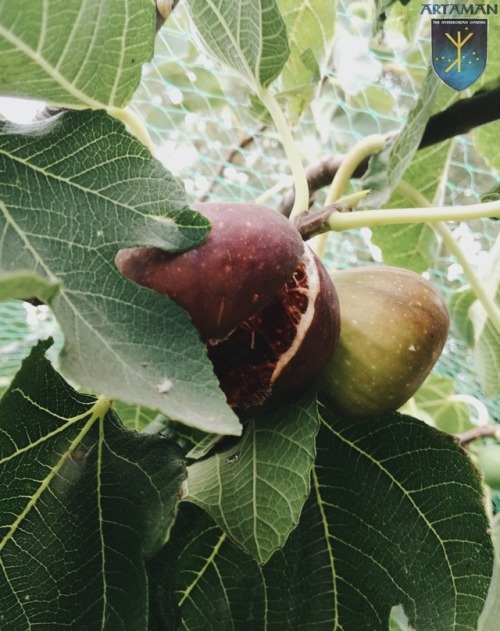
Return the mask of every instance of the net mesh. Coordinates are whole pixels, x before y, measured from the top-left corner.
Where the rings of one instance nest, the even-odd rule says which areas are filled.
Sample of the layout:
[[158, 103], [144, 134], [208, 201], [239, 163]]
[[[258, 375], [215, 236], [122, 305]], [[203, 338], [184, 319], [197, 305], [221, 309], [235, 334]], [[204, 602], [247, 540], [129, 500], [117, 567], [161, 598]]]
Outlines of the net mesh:
[[[277, 133], [241, 78], [227, 67], [221, 67], [204, 53], [190, 27], [182, 2], [158, 35], [154, 60], [144, 68], [143, 79], [131, 105], [146, 122], [161, 161], [176, 176], [183, 180], [190, 200], [223, 199], [252, 201], [265, 193], [268, 206], [278, 205], [291, 186], [287, 162]], [[428, 66], [429, 54], [428, 26], [422, 21], [411, 45], [397, 21], [386, 29], [384, 36], [372, 37], [373, 17], [361, 3], [344, 0], [339, 5], [337, 29], [331, 67], [318, 90], [319, 96], [292, 129], [306, 165], [315, 164], [326, 154], [342, 154], [367, 134], [388, 132], [400, 128], [414, 103]], [[55, 335], [57, 343], [52, 355], [55, 360], [63, 339], [47, 307], [36, 308], [18, 303], [2, 303], [0, 307], [0, 386], [8, 383], [35, 339]], [[498, 183], [498, 176], [475, 151], [471, 136], [463, 135], [455, 138], [442, 203], [459, 205], [476, 201]], [[470, 350], [452, 328], [449, 342], [436, 369], [437, 373], [453, 378], [457, 392], [477, 397], [485, 402], [493, 420], [500, 420], [500, 398], [485, 400], [475, 374]], [[371, 243], [369, 229], [329, 235], [326, 264], [339, 269], [380, 261], [380, 251]], [[498, 223], [482, 220], [450, 226], [479, 271], [498, 234]], [[460, 268], [443, 248], [430, 274], [433, 281], [446, 294], [465, 284]], [[321, 206], [326, 190], [316, 194], [316, 205]], [[286, 94], [281, 103], [286, 107]]]

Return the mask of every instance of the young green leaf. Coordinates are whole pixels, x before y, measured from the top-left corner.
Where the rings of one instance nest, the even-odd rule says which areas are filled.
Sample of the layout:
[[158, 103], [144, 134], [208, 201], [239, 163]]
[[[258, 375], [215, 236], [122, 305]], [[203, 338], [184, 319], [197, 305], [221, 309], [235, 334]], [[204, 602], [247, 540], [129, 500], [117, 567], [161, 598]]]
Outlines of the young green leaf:
[[61, 282], [61, 288], [50, 304], [64, 332], [65, 346], [61, 359], [63, 371], [75, 382], [95, 392], [160, 411], [170, 417], [207, 431], [238, 434], [241, 426], [234, 413], [228, 408], [202, 344], [186, 313], [170, 300], [127, 281], [115, 267], [114, 258], [119, 248], [143, 245], [178, 251], [193, 247], [208, 236], [209, 224], [204, 217], [187, 209], [183, 188], [121, 124], [101, 111], [71, 112], [27, 127], [0, 124], [0, 228], [4, 236], [0, 249], [0, 271], [9, 274], [30, 270], [49, 282]]
[[473, 291], [467, 284], [454, 291], [451, 295], [449, 304], [450, 308], [450, 314], [454, 325], [458, 333], [467, 344], [472, 348], [474, 344], [474, 331], [472, 322], [469, 316], [469, 310], [471, 306], [478, 299]]
[[[443, 377], [432, 373], [414, 395], [414, 403], [417, 409], [414, 415], [424, 420], [428, 419], [430, 424], [441, 430], [450, 434], [455, 434], [467, 431], [474, 427], [474, 418], [471, 414], [471, 408], [467, 403], [468, 401], [472, 407], [474, 403], [471, 397], [464, 399], [457, 395], [454, 380], [448, 377]], [[476, 400], [477, 407], [482, 405], [480, 401]], [[419, 413], [423, 413], [422, 418]]]
[[0, 91], [5, 95], [39, 99], [59, 105], [96, 108], [123, 107], [131, 98], [140, 80], [142, 65], [152, 57], [155, 31], [154, 24], [154, 3], [141, 0], [71, 0], [51, 0], [47, 2], [33, 2], [29, 0], [0, 3], [0, 65], [2, 72]]
[[[497, 396], [500, 392], [500, 335], [489, 318], [485, 318], [485, 314], [473, 290], [468, 286], [464, 286], [452, 294], [451, 303], [451, 314], [458, 331], [473, 351], [476, 370], [484, 391], [489, 396]], [[500, 306], [498, 299], [496, 303]]]
[[303, 506], [309, 492], [311, 468], [314, 460], [314, 444], [318, 426], [318, 416], [315, 396], [307, 395], [295, 404], [284, 405], [251, 420], [246, 427], [243, 437], [229, 449], [198, 461], [188, 467], [187, 499], [205, 509], [229, 536], [260, 563], [265, 563], [276, 550], [283, 546], [290, 532], [297, 523]]
[[389, 198], [392, 191], [399, 182], [411, 162], [414, 155], [417, 150], [427, 122], [431, 114], [436, 96], [441, 84], [434, 72], [430, 70], [423, 84], [419, 99], [409, 114], [407, 122], [402, 131], [392, 140], [387, 144], [385, 148], [371, 159], [368, 170], [361, 181], [362, 188], [373, 190], [367, 201], [371, 208], [379, 208], [385, 205]]
[[286, 28], [275, 0], [188, 0], [188, 6], [192, 20], [198, 31], [200, 37], [209, 51], [221, 61], [237, 70], [251, 86], [268, 86], [280, 73], [288, 57], [289, 52]]
[[16, 629], [35, 627], [97, 629], [145, 628], [148, 610], [145, 558], [154, 555], [164, 543], [175, 516], [180, 486], [185, 476], [185, 467], [178, 447], [161, 437], [142, 435], [126, 430], [111, 409], [109, 400], [75, 392], [53, 369], [44, 354], [49, 344], [45, 341], [35, 347], [0, 402], [0, 477], [2, 484], [0, 503], [0, 609], [3, 628]]
[[30, 298], [37, 298], [43, 302], [49, 303], [59, 291], [60, 287], [57, 282], [51, 282], [44, 279], [32, 272], [28, 271], [24, 272], [20, 271], [9, 274], [0, 273], [0, 301], [13, 300], [26, 300]]
[[305, 109], [313, 97], [315, 88], [319, 83], [324, 73], [326, 63], [332, 54], [337, 10], [335, 1], [325, 2], [323, 0], [277, 0], [287, 28], [290, 50], [290, 55], [284, 67], [280, 81], [282, 90], [288, 93], [287, 104], [293, 116], [298, 117]]
[[[492, 397], [500, 395], [500, 332], [488, 315], [481, 303], [477, 301], [470, 306], [469, 315], [472, 321], [474, 330], [474, 351], [478, 373], [486, 395]], [[489, 252], [488, 260], [484, 267], [482, 275], [483, 285], [500, 311], [500, 234]]]

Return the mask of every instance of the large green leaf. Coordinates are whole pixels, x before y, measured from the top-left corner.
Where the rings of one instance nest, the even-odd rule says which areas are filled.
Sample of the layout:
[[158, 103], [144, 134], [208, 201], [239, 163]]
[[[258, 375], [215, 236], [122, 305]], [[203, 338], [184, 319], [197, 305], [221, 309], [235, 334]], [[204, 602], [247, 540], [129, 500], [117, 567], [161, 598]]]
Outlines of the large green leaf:
[[155, 32], [153, 3], [146, 0], [57, 0], [44, 1], [18, 0], [0, 2], [0, 94], [40, 99], [62, 106], [93, 107], [122, 107], [130, 100], [140, 80], [142, 64], [151, 59]]
[[283, 91], [287, 93], [287, 106], [295, 118], [301, 114], [314, 96], [314, 89], [321, 81], [325, 71], [325, 65], [329, 60], [333, 49], [337, 10], [336, 1], [325, 2], [321, 0], [277, 0], [287, 28], [290, 50], [290, 55], [281, 75], [281, 86]]
[[211, 53], [221, 61], [237, 70], [251, 86], [259, 85], [267, 86], [279, 75], [288, 57], [289, 52], [286, 28], [275, 0], [187, 0], [191, 17], [203, 42]]
[[282, 406], [249, 422], [241, 439], [229, 449], [193, 463], [188, 469], [188, 494], [186, 499], [195, 503], [209, 512], [219, 526], [260, 563], [265, 563], [276, 550], [283, 546], [291, 530], [296, 526], [303, 506], [309, 492], [310, 474], [315, 454], [314, 444], [318, 426], [318, 416], [315, 396], [308, 395], [296, 403]]
[[183, 189], [121, 124], [103, 112], [85, 111], [69, 113], [31, 126], [19, 127], [4, 123], [0, 127], [0, 228], [4, 237], [0, 245], [0, 271], [9, 274], [30, 270], [50, 283], [59, 282], [63, 285], [50, 304], [66, 336], [61, 368], [73, 381], [95, 392], [158, 410], [173, 418], [208, 431], [238, 434], [240, 429], [239, 421], [226, 404], [204, 348], [186, 313], [169, 299], [124, 280], [113, 263], [118, 248], [139, 245], [155, 246], [174, 251], [192, 247], [206, 237], [210, 226], [205, 218], [186, 209]]
[[297, 529], [291, 535], [286, 547], [272, 558], [264, 572], [273, 588], [268, 594], [271, 626], [281, 620], [285, 628], [301, 629], [306, 620], [315, 629], [365, 629], [386, 631], [392, 605], [402, 604], [411, 623], [417, 631], [466, 629], [474, 631], [487, 592], [492, 568], [492, 550], [478, 476], [464, 454], [447, 436], [411, 418], [395, 414], [379, 421], [348, 423], [324, 410], [325, 419], [318, 439], [318, 456], [313, 477], [314, 487]]
[[402, 605], [415, 631], [475, 631], [492, 574], [493, 554], [479, 476], [463, 451], [448, 436], [412, 418], [396, 414], [369, 422], [346, 422], [323, 409], [324, 419], [317, 440], [318, 456], [314, 467], [312, 490], [298, 523], [283, 548], [277, 551], [263, 568], [244, 554], [208, 516], [182, 505], [181, 516], [163, 553], [152, 562], [156, 587], [154, 602], [160, 628], [205, 629], [211, 628], [250, 631], [313, 630], [387, 631], [390, 613], [395, 605]]
[[157, 552], [164, 542], [174, 519], [180, 486], [185, 476], [185, 467], [178, 448], [162, 437], [141, 435], [125, 429], [110, 408], [111, 401], [75, 392], [53, 369], [44, 354], [48, 343], [40, 343], [26, 360], [0, 403], [0, 475], [2, 491], [0, 497], [0, 605], [2, 629], [46, 628], [98, 629], [146, 629], [148, 610], [145, 558]]

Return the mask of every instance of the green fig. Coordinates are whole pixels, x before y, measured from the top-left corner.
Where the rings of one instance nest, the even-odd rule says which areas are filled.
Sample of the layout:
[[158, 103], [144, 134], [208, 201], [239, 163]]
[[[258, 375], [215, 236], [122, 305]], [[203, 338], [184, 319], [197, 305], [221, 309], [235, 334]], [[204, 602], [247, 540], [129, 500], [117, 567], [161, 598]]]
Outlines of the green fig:
[[357, 419], [372, 418], [397, 409], [411, 398], [426, 378], [442, 352], [449, 331], [449, 317], [445, 302], [436, 288], [421, 276], [408, 270], [395, 267], [380, 266], [357, 268], [336, 272], [332, 276], [340, 302], [341, 330], [338, 345], [321, 376], [322, 389], [331, 406], [346, 417]]

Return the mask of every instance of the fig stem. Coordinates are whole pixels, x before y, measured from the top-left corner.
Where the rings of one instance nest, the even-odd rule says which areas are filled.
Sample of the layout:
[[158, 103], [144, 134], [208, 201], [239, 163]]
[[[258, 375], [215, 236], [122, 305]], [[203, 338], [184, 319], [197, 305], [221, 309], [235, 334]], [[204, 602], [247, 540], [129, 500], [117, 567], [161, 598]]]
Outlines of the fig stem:
[[[380, 134], [374, 134], [368, 136], [357, 142], [345, 156], [334, 176], [328, 192], [325, 199], [324, 205], [328, 206], [337, 202], [348, 185], [351, 178], [358, 167], [365, 159], [381, 150], [385, 143], [387, 138]], [[317, 255], [321, 258], [324, 254], [326, 249], [328, 237], [328, 232], [325, 232], [322, 236], [317, 239], [314, 248]]]
[[374, 134], [366, 137], [354, 145], [354, 147], [346, 154], [333, 179], [325, 200], [325, 206], [332, 204], [338, 201], [348, 184], [358, 166], [368, 157], [376, 153], [382, 149], [386, 141], [386, 136], [379, 134]]
[[125, 124], [129, 132], [137, 138], [142, 144], [148, 148], [152, 156], [155, 157], [155, 148], [150, 135], [142, 119], [134, 112], [129, 108], [123, 108], [109, 107], [107, 110], [108, 114]]
[[[402, 181], [398, 186], [398, 191], [411, 201], [425, 207], [420, 209], [415, 208], [409, 210], [430, 212], [435, 218], [440, 220], [429, 224], [432, 228], [442, 239], [448, 250], [461, 266], [465, 277], [477, 298], [481, 303], [487, 315], [498, 332], [500, 332], [500, 310], [495, 303], [494, 298], [490, 296], [485, 285], [477, 275], [466, 254], [457, 241], [448, 226], [442, 220], [466, 220], [500, 215], [500, 201], [496, 201], [459, 207], [451, 207], [431, 208], [427, 199], [409, 183]], [[445, 216], [440, 216], [443, 211]], [[449, 211], [450, 217], [446, 217]], [[389, 213], [394, 212], [389, 209]]]
[[278, 132], [289, 163], [293, 178], [295, 193], [295, 198], [290, 217], [294, 217], [303, 212], [308, 210], [309, 206], [309, 187], [302, 159], [299, 151], [294, 139], [289, 125], [284, 113], [272, 92], [259, 84], [256, 88], [257, 95], [266, 107], [272, 118]]
[[332, 213], [341, 212], [351, 212], [353, 207], [349, 205], [337, 203], [328, 206], [322, 209], [311, 212], [303, 212], [295, 218], [291, 220], [296, 227], [304, 241], [317, 237], [322, 236], [328, 231], [329, 219]]
[[500, 201], [496, 200], [491, 202], [462, 206], [422, 207], [418, 208], [414, 207], [408, 208], [372, 210], [358, 212], [350, 214], [341, 214], [331, 215], [329, 230], [341, 231], [365, 227], [411, 223], [437, 223], [443, 221], [463, 221], [491, 217], [500, 217]]

